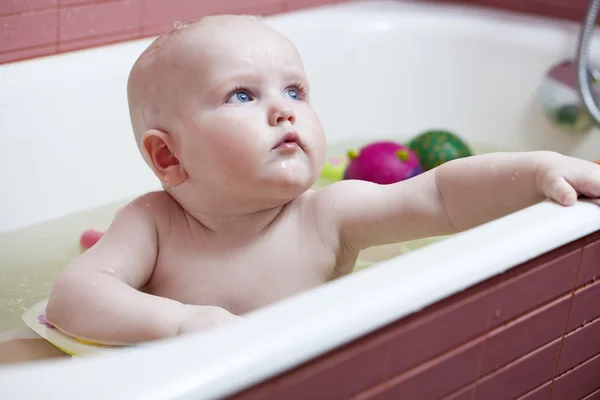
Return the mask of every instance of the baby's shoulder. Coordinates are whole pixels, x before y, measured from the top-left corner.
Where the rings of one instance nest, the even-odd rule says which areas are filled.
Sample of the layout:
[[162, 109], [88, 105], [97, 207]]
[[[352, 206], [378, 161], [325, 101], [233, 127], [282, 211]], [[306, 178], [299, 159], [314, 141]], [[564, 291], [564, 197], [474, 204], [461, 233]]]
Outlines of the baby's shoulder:
[[170, 219], [174, 213], [176, 213], [182, 208], [166, 191], [157, 191], [149, 192], [139, 196], [131, 201], [119, 211], [119, 214], [134, 215], [147, 220], [151, 220], [157, 225], [157, 229], [164, 222]]

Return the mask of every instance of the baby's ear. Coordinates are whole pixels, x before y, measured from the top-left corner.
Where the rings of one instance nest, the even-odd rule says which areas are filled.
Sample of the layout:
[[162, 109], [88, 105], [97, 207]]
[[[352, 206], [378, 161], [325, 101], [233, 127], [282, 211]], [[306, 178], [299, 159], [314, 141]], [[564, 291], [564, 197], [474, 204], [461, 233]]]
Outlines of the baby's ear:
[[144, 133], [141, 139], [141, 147], [145, 158], [157, 177], [163, 182], [171, 186], [177, 186], [183, 183], [188, 177], [187, 172], [184, 170], [175, 154], [174, 150], [175, 144], [172, 136], [165, 132], [154, 129], [150, 129]]

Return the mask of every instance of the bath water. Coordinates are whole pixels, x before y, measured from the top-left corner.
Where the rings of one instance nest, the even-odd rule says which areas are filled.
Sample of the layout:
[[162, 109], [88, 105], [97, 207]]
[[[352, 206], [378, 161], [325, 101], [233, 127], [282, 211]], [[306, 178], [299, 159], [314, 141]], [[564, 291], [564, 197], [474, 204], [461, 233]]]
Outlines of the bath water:
[[[0, 333], [16, 328], [26, 327], [21, 318], [22, 313], [49, 295], [53, 282], [60, 272], [80, 253], [79, 244], [80, 234], [85, 230], [91, 228], [106, 230], [118, 208], [131, 199], [124, 199], [123, 201], [76, 213], [36, 225], [0, 234]], [[430, 244], [443, 238], [428, 238], [372, 248], [364, 250], [360, 255], [356, 270], [361, 269], [375, 262], [387, 259]], [[328, 155], [343, 154], [347, 149], [360, 147], [364, 142], [355, 141], [351, 142], [337, 142], [328, 147]], [[469, 143], [473, 151], [478, 154], [494, 150]]]

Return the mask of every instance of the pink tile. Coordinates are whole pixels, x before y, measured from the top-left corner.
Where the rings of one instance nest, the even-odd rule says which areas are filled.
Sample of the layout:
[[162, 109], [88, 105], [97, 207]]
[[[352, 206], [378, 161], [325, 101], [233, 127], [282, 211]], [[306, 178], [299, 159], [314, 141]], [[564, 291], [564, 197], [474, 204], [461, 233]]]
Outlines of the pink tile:
[[168, 29], [172, 29], [176, 22], [180, 22], [185, 23], [208, 15], [212, 15], [217, 12], [218, 2], [214, 0], [144, 0], [143, 33], [163, 31]]
[[[59, 7], [66, 6], [77, 4], [82, 4], [99, 3], [103, 1], [101, 0], [58, 0]], [[103, 0], [106, 1], [108, 0]]]
[[16, 15], [12, 16], [0, 17], [0, 52], [5, 52], [46, 45], [55, 44], [57, 36], [57, 10], [48, 10], [24, 14]]
[[62, 53], [63, 52], [77, 50], [120, 42], [135, 39], [141, 37], [139, 30], [132, 30], [134, 31], [120, 32], [107, 35], [85, 38], [72, 41], [59, 43], [58, 47], [58, 51]]
[[274, 2], [262, 4], [247, 8], [245, 6], [237, 11], [238, 14], [245, 14], [265, 16], [273, 15], [285, 12], [287, 10], [284, 1], [274, 1]]
[[48, 45], [39, 47], [12, 51], [4, 53], [0, 53], [0, 64], [13, 62], [57, 53], [57, 48], [56, 44], [51, 44], [53, 45]]
[[35, 11], [39, 10], [48, 9], [52, 9], [56, 8], [57, 4], [57, 0], [0, 0], [0, 15], [12, 14]]
[[346, 0], [286, 0], [286, 7], [288, 10], [292, 10], [323, 6], [332, 3], [340, 3]]
[[239, 14], [250, 14], [263, 15], [262, 10], [272, 11], [273, 10], [283, 10], [285, 7], [285, 0], [247, 0], [243, 1], [231, 0], [222, 0], [218, 2], [217, 14], [224, 14], [228, 13]]
[[117, 32], [130, 31], [141, 28], [142, 10], [142, 0], [121, 0], [111, 2], [69, 7], [60, 9], [60, 32], [59, 41], [61, 42], [85, 38], [110, 34]]

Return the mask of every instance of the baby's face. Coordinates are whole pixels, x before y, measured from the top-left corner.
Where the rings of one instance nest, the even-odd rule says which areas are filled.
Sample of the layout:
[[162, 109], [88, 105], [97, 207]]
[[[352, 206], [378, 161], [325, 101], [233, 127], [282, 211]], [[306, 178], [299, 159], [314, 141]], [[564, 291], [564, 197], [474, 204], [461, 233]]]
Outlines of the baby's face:
[[289, 200], [307, 190], [317, 178], [325, 158], [325, 137], [321, 123], [309, 103], [307, 78], [300, 58], [294, 46], [277, 33], [255, 23], [232, 22], [224, 26], [208, 26], [179, 38], [183, 56], [178, 73], [181, 85], [177, 94], [178, 112], [177, 116], [179, 159], [191, 182], [197, 190], [215, 190], [222, 194], [244, 198]]

